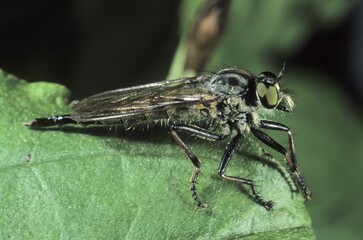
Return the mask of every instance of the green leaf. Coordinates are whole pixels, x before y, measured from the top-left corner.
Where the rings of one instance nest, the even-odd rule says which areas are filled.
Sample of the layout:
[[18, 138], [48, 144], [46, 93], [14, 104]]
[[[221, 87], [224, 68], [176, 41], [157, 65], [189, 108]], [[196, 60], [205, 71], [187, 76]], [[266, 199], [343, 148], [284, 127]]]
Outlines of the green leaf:
[[206, 142], [189, 138], [184, 138], [202, 162], [202, 175], [197, 186], [200, 196], [210, 207], [195, 211], [195, 205], [189, 191], [189, 177], [194, 167], [180, 148], [173, 142], [166, 128], [163, 135], [158, 131], [125, 131], [121, 129], [69, 127], [44, 131], [29, 129], [22, 124], [37, 117], [71, 112], [67, 103], [68, 91], [61, 85], [39, 82], [29, 84], [12, 76], [0, 71], [0, 98], [1, 108], [0, 129], [0, 163], [2, 180], [0, 186], [0, 238], [33, 239], [75, 238], [90, 239], [137, 239], [141, 238], [156, 239], [221, 239], [237, 238], [256, 239], [314, 239], [311, 227], [311, 222], [301, 197], [292, 191], [295, 187], [279, 163], [262, 155], [260, 147], [252, 139], [246, 139], [234, 157], [227, 172], [231, 175], [253, 178], [261, 195], [267, 200], [272, 200], [277, 203], [272, 213], [253, 201], [249, 189], [220, 179], [216, 172], [219, 159], [227, 142]]

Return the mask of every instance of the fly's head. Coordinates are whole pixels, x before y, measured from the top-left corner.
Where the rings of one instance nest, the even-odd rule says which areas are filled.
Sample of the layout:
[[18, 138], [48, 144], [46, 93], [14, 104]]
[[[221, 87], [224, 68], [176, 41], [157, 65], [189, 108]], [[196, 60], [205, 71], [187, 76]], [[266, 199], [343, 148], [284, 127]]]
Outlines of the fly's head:
[[267, 109], [276, 109], [287, 112], [290, 112], [294, 106], [294, 103], [291, 98], [290, 95], [285, 92], [281, 88], [280, 83], [285, 65], [277, 76], [270, 72], [262, 72], [257, 78], [256, 92], [259, 100], [263, 107]]

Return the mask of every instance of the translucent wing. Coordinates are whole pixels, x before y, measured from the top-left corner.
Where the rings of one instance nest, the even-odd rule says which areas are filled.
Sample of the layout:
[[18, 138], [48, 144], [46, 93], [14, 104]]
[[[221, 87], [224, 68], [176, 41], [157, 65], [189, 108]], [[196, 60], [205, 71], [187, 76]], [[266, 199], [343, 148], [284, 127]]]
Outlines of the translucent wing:
[[147, 113], [157, 117], [159, 112], [161, 117], [164, 115], [160, 113], [172, 108], [175, 112], [179, 108], [186, 108], [195, 105], [216, 101], [216, 96], [212, 95], [202, 87], [204, 83], [210, 79], [210, 76], [199, 76], [201, 77], [186, 78], [174, 80], [170, 80], [144, 85], [128, 88], [110, 91], [94, 95], [81, 101], [74, 106], [74, 111], [71, 115], [71, 118], [78, 122], [92, 122], [99, 121], [107, 124], [116, 123], [123, 120], [143, 118]]

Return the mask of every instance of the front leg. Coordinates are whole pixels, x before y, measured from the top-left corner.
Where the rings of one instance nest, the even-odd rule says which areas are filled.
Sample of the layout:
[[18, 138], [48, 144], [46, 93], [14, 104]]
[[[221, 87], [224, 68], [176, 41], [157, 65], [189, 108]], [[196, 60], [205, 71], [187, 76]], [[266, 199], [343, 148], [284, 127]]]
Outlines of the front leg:
[[299, 169], [298, 169], [296, 157], [295, 147], [292, 135], [290, 129], [286, 126], [280, 123], [278, 123], [271, 121], [263, 120], [259, 122], [261, 128], [275, 130], [284, 131], [288, 133], [288, 136], [290, 152], [289, 152], [282, 146], [273, 139], [263, 132], [254, 128], [251, 128], [252, 133], [260, 140], [267, 145], [277, 151], [284, 155], [289, 168], [295, 179], [295, 181], [303, 193], [305, 201], [311, 199], [311, 193], [307, 186], [306, 187], [305, 181], [301, 174]]
[[184, 150], [186, 154], [192, 162], [195, 167], [191, 177], [191, 188], [192, 196], [195, 202], [196, 202], [197, 208], [204, 208], [208, 206], [203, 204], [197, 193], [196, 185], [198, 177], [200, 173], [200, 169], [201, 165], [200, 161], [198, 159], [188, 146], [182, 141], [177, 132], [185, 132], [193, 134], [198, 137], [205, 139], [212, 140], [220, 140], [224, 139], [224, 136], [211, 133], [204, 129], [198, 127], [186, 125], [171, 125], [171, 133], [174, 139], [180, 147]]

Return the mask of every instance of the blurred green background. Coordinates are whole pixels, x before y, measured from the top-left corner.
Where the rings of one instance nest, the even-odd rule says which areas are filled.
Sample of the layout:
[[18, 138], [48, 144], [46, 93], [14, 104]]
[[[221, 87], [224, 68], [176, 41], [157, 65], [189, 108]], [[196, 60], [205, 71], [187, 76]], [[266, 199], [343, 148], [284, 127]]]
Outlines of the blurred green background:
[[[362, 41], [363, 1], [291, 1], [285, 0], [267, 1], [245, 0], [233, 2], [225, 34], [209, 66], [214, 67], [226, 65], [239, 67], [257, 73], [268, 70], [276, 73], [281, 69], [283, 62], [287, 63], [283, 81], [284, 86], [293, 89], [297, 107], [293, 114], [278, 120], [290, 126], [295, 134], [299, 163], [313, 194], [313, 199], [306, 204], [312, 218], [314, 230], [318, 239], [359, 239], [362, 235], [363, 216], [361, 177], [363, 169], [362, 84], [363, 54]], [[87, 1], [38, 1], [14, 1], [3, 3], [0, 12], [0, 68], [29, 81], [43, 81], [58, 82], [67, 86], [71, 91], [73, 99], [78, 99], [100, 91], [162, 80], [166, 77], [182, 32], [187, 28], [194, 13], [201, 1], [146, 1], [142, 3], [134, 1], [97, 0]], [[277, 140], [286, 141], [278, 135]]]

